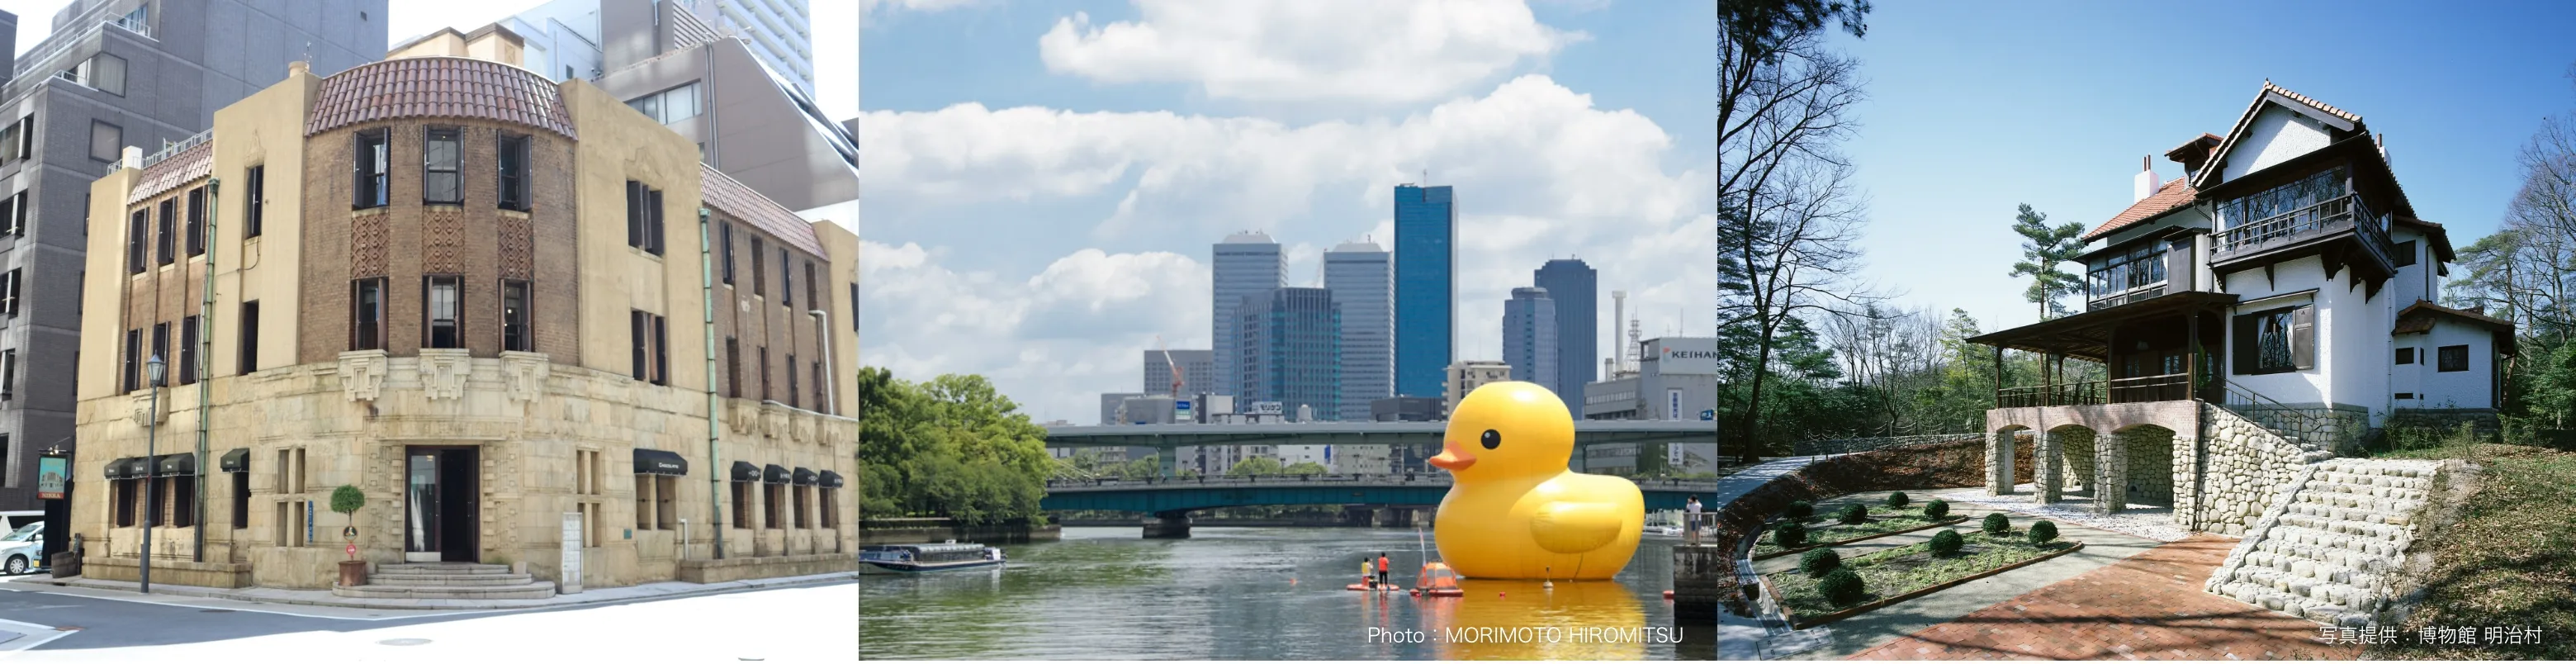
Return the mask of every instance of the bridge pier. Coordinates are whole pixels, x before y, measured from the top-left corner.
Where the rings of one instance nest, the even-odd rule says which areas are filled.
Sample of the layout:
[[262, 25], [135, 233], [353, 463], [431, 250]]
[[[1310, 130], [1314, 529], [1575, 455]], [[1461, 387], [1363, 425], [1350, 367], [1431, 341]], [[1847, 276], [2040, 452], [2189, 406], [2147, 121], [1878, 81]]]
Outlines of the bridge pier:
[[1175, 513], [1157, 513], [1144, 523], [1142, 536], [1146, 539], [1186, 539], [1190, 537], [1191, 519], [1185, 511]]
[[1376, 527], [1403, 528], [1411, 528], [1414, 523], [1417, 510], [1413, 508], [1399, 507], [1388, 507], [1377, 510], [1375, 521]]

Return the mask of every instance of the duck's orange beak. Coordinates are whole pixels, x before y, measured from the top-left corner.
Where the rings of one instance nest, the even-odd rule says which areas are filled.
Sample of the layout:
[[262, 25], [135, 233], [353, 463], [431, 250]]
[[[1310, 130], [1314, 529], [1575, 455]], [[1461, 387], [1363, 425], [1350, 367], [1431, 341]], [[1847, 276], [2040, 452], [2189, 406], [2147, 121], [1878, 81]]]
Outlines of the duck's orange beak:
[[1464, 452], [1454, 443], [1444, 441], [1444, 452], [1425, 460], [1431, 464], [1453, 472], [1465, 470], [1477, 461], [1476, 457]]

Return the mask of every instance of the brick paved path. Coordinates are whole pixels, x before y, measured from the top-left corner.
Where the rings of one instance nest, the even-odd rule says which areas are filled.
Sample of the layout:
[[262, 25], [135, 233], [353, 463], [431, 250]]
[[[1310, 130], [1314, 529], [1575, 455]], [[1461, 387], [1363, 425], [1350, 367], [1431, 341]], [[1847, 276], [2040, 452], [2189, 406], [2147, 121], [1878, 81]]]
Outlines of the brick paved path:
[[1854, 655], [1850, 659], [1879, 660], [1960, 659], [2182, 659], [2187, 660], [2356, 659], [2362, 646], [2319, 643], [2319, 624], [2202, 592], [2202, 584], [2235, 544], [2235, 540], [2197, 535], [2022, 595]]

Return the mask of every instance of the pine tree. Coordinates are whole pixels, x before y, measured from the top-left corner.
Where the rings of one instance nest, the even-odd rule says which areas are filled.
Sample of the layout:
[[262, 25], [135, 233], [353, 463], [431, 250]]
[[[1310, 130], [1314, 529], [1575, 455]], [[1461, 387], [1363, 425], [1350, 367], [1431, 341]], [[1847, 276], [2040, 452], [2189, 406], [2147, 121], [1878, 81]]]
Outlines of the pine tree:
[[2080, 292], [2082, 283], [2078, 275], [2059, 269], [2059, 265], [2073, 260], [2082, 253], [2083, 242], [2079, 238], [2084, 230], [2082, 225], [2072, 222], [2054, 227], [2045, 225], [2046, 215], [2035, 211], [2027, 204], [2021, 204], [2012, 230], [2026, 238], [2024, 245], [2025, 260], [2014, 264], [2010, 277], [2033, 276], [2035, 281], [2026, 292], [2025, 299], [2039, 305], [2042, 321], [2072, 313], [2056, 300], [2066, 293]]

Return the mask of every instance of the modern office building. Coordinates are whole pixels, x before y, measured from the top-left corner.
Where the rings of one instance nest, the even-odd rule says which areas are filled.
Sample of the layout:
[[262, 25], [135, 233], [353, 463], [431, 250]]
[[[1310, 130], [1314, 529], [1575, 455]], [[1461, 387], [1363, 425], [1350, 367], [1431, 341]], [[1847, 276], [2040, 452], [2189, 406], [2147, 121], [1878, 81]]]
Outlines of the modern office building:
[[[136, 149], [91, 186], [84, 305], [93, 318], [80, 346], [77, 467], [108, 481], [73, 500], [70, 532], [85, 540], [84, 577], [134, 581], [145, 527], [152, 528], [155, 576], [165, 584], [329, 590], [348, 597], [541, 597], [576, 588], [799, 575], [854, 569], [856, 497], [842, 490], [857, 446], [856, 333], [838, 290], [857, 279], [858, 239], [835, 222], [810, 222], [698, 161], [691, 142], [585, 81], [556, 84], [526, 69], [463, 57], [415, 57], [363, 65], [326, 78], [290, 65], [282, 81], [214, 113], [211, 130], [150, 165]], [[357, 559], [374, 563], [513, 563], [505, 585], [460, 590], [453, 576], [337, 585], [336, 563], [349, 557], [326, 502], [343, 485], [363, 491], [367, 505], [350, 517]]]
[[[553, 0], [495, 23], [530, 40], [525, 67], [557, 80], [597, 77], [608, 69], [600, 65], [607, 43], [621, 39], [616, 36], [603, 37], [601, 15], [620, 11], [617, 2], [659, 11], [662, 4], [687, 15], [716, 35], [740, 39], [762, 65], [780, 73], [809, 97], [816, 91], [811, 24], [807, 3], [791, 0]], [[667, 29], [658, 21], [642, 24], [658, 32]]]
[[1324, 284], [1342, 313], [1341, 361], [1342, 399], [1338, 419], [1345, 421], [1369, 421], [1371, 401], [1394, 396], [1393, 279], [1391, 255], [1372, 242], [1343, 243], [1324, 253]]
[[1444, 405], [1440, 398], [1428, 397], [1399, 396], [1372, 400], [1370, 421], [1387, 422], [1417, 422], [1438, 421], [1443, 419]]
[[[1576, 416], [1592, 420], [1710, 420], [1713, 433], [1719, 386], [1715, 339], [1702, 337], [1669, 337], [1646, 340], [1635, 370], [1583, 386], [1583, 408]], [[1577, 458], [1587, 472], [1631, 473], [1641, 466], [1639, 455], [1665, 454], [1665, 465], [1674, 472], [1701, 472], [1714, 470], [1717, 451], [1712, 435], [1712, 442], [1653, 445], [1601, 445], [1588, 448]]]
[[1395, 306], [1395, 392], [1404, 396], [1428, 396], [1442, 392], [1445, 371], [1453, 359], [1456, 322], [1455, 307], [1456, 285], [1454, 271], [1457, 231], [1457, 215], [1451, 186], [1396, 186], [1393, 223], [1396, 236], [1394, 254]]
[[1312, 418], [1337, 419], [1340, 400], [1340, 315], [1329, 290], [1320, 288], [1276, 288], [1261, 297], [1247, 298], [1237, 314], [1245, 335], [1247, 389], [1236, 394], [1247, 402], [1278, 402], [1283, 416], [1311, 412]]
[[1104, 426], [1109, 425], [1134, 424], [1122, 415], [1127, 400], [1147, 396], [1148, 393], [1100, 393], [1101, 406], [1099, 424]]
[[1598, 366], [1601, 356], [1597, 338], [1600, 330], [1597, 272], [1580, 259], [1553, 259], [1533, 272], [1533, 284], [1547, 291], [1554, 304], [1556, 319], [1557, 377], [1551, 386], [1564, 401], [1570, 413], [1582, 413], [1582, 387], [1599, 378]]
[[[289, 11], [273, 3], [220, 0], [163, 3], [144, 0], [75, 0], [50, 17], [53, 33], [13, 62], [17, 17], [4, 14], [9, 48], [0, 57], [10, 75], [0, 92], [0, 205], [0, 455], [0, 510], [35, 510], [39, 456], [49, 450], [75, 451], [75, 358], [82, 334], [114, 335], [114, 312], [88, 311], [112, 322], [90, 330], [78, 295], [88, 238], [83, 207], [92, 182], [122, 159], [127, 145], [159, 157], [170, 142], [183, 142], [209, 128], [216, 110], [285, 78], [290, 61], [310, 60], [312, 68], [327, 74], [376, 60], [387, 38], [385, 0], [353, 0]], [[97, 466], [72, 469], [93, 478]]]
[[1248, 355], [1254, 351], [1247, 343], [1248, 330], [1237, 312], [1245, 305], [1246, 298], [1269, 298], [1271, 291], [1285, 286], [1285, 265], [1280, 246], [1264, 233], [1249, 231], [1230, 235], [1212, 247], [1212, 308], [1211, 331], [1216, 375], [1224, 388], [1218, 391], [1242, 395], [1250, 402], [1251, 376], [1245, 369]]
[[1142, 392], [1150, 394], [1173, 394], [1173, 366], [1180, 368], [1182, 383], [1180, 394], [1186, 395], [1204, 391], [1227, 393], [1217, 382], [1212, 350], [1171, 350], [1149, 349], [1142, 352]]
[[1513, 380], [1513, 367], [1505, 362], [1481, 360], [1467, 360], [1457, 362], [1445, 368], [1443, 374], [1443, 417], [1454, 411], [1458, 403], [1477, 388], [1486, 384]]
[[1557, 382], [1560, 377], [1557, 313], [1556, 304], [1544, 288], [1522, 287], [1511, 290], [1511, 298], [1505, 302], [1505, 311], [1501, 332], [1504, 361], [1514, 368], [1513, 379], [1537, 384], [1560, 396], [1566, 393]]

